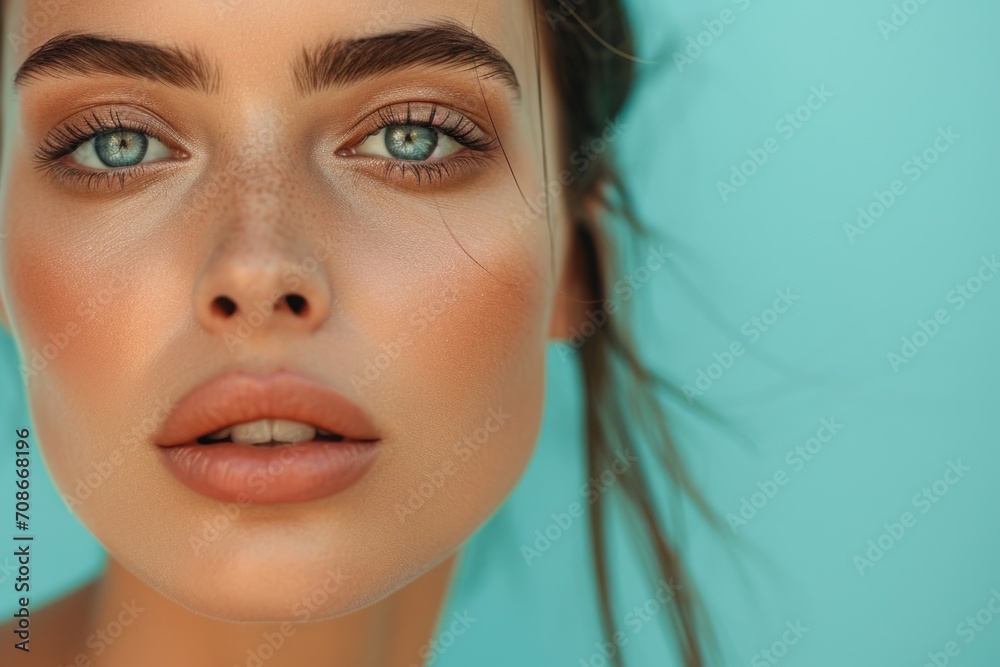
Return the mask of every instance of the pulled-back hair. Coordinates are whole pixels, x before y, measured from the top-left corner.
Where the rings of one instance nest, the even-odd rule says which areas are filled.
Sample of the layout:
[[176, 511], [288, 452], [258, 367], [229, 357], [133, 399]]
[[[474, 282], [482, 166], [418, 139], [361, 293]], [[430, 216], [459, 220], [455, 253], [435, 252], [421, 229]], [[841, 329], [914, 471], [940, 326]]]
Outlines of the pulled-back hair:
[[[637, 241], [652, 234], [636, 217], [629, 194], [613, 162], [611, 149], [589, 152], [586, 167], [568, 186], [567, 199], [578, 256], [587, 278], [587, 298], [597, 316], [587, 319], [604, 323], [591, 328], [578, 346], [584, 383], [588, 478], [596, 478], [614, 463], [616, 455], [632, 444], [647, 443], [646, 458], [623, 471], [613, 489], [599, 495], [588, 507], [592, 549], [603, 630], [609, 640], [616, 633], [607, 532], [612, 500], [620, 499], [629, 525], [636, 528], [636, 545], [655, 565], [650, 582], [668, 581], [672, 587], [666, 613], [684, 667], [700, 667], [706, 664], [705, 648], [709, 631], [706, 618], [659, 509], [652, 487], [669, 481], [711, 519], [711, 512], [686, 473], [655, 391], [658, 387], [676, 395], [677, 389], [652, 373], [640, 359], [626, 319], [604, 307], [616, 282], [624, 275], [618, 246], [625, 240]], [[633, 90], [635, 78], [634, 40], [623, 0], [537, 0], [541, 48], [552, 64], [557, 85], [564, 161], [574, 147], [602, 145], [608, 124], [620, 115]], [[617, 666], [624, 664], [620, 650], [610, 659]]]

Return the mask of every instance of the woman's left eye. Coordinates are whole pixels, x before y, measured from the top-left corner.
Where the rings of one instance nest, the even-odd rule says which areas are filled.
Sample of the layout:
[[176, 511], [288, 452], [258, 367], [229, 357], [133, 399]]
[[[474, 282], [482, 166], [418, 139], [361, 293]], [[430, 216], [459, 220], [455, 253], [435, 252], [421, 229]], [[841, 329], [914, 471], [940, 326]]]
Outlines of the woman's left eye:
[[171, 157], [172, 151], [160, 141], [149, 135], [135, 130], [120, 129], [99, 134], [84, 142], [69, 155], [76, 164], [95, 169], [102, 169], [131, 167], [143, 163]]
[[420, 125], [390, 124], [368, 137], [354, 149], [354, 154], [382, 157], [410, 161], [418, 161], [439, 160], [461, 150], [462, 145], [453, 138], [434, 128]]

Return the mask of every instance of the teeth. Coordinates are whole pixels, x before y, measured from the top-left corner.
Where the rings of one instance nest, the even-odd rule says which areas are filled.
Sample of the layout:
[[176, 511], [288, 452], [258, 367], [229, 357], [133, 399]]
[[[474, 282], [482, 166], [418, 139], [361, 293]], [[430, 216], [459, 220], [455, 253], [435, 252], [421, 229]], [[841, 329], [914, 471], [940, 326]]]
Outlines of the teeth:
[[234, 443], [251, 444], [257, 444], [269, 442], [272, 438], [272, 428], [270, 419], [262, 419], [254, 421], [235, 425], [232, 427], [231, 438]]
[[272, 441], [291, 443], [310, 441], [316, 436], [316, 429], [308, 424], [288, 420], [274, 419], [262, 419], [251, 422], [236, 425], [232, 427], [231, 438], [234, 443], [247, 444], [260, 444]]
[[234, 443], [245, 444], [261, 444], [273, 441], [288, 443], [305, 442], [316, 438], [317, 430], [314, 426], [301, 422], [279, 419], [262, 419], [244, 423], [222, 429], [207, 436], [211, 440], [221, 440], [229, 437]]
[[306, 442], [314, 439], [317, 433], [317, 429], [309, 424], [287, 420], [275, 419], [271, 421], [271, 439], [280, 442]]
[[295, 443], [311, 441], [318, 435], [339, 440], [343, 439], [339, 434], [316, 427], [310, 424], [291, 420], [267, 418], [234, 425], [201, 437], [197, 440], [203, 444], [230, 440], [234, 443], [256, 445], [279, 443]]

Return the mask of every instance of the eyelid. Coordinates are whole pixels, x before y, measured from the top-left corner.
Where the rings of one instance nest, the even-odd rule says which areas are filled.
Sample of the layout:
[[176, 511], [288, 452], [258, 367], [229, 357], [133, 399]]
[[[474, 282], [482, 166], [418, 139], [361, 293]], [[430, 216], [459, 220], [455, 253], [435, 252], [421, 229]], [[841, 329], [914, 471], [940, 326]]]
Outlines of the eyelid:
[[[386, 142], [386, 135], [389, 125], [382, 128], [377, 132], [367, 137], [353, 149], [353, 155], [375, 157], [392, 160], [404, 158], [396, 158], [390, 154]], [[446, 159], [453, 155], [462, 151], [465, 147], [445, 132], [429, 127], [419, 126], [438, 134], [436, 144], [430, 156], [423, 160], [408, 160], [412, 162], [435, 162]], [[358, 152], [368, 144], [373, 144], [368, 150], [376, 152]], [[442, 151], [447, 151], [446, 154], [433, 157]], [[381, 150], [383, 154], [377, 152]]]
[[[73, 189], [89, 191], [101, 189], [108, 191], [123, 189], [133, 180], [154, 171], [175, 160], [189, 157], [176, 133], [172, 131], [167, 123], [149, 111], [126, 105], [111, 106], [86, 109], [71, 116], [49, 131], [33, 157], [37, 168], [51, 179]], [[122, 130], [141, 133], [159, 142], [171, 153], [171, 157], [120, 167], [96, 168], [66, 160], [83, 145], [104, 133]]]
[[[106, 189], [123, 189], [134, 179], [152, 172], [159, 172], [172, 158], [165, 158], [128, 166], [97, 169], [75, 163], [67, 164], [65, 158], [99, 134], [119, 130], [140, 132], [159, 141], [174, 152], [174, 158], [190, 157], [179, 138], [166, 122], [144, 108], [127, 105], [87, 109], [75, 114], [50, 131], [36, 151], [35, 158], [39, 169], [48, 173], [53, 179], [74, 186], [84, 186], [89, 190], [103, 183]], [[391, 176], [394, 172], [415, 177], [417, 184], [467, 174], [497, 157], [496, 150], [501, 143], [467, 115], [448, 106], [431, 102], [406, 102], [387, 105], [363, 118], [351, 128], [352, 140], [336, 153], [344, 155], [387, 126], [395, 124], [409, 124], [430, 127], [452, 138], [465, 149], [433, 160], [422, 161], [380, 157], [363, 154], [355, 156], [381, 167], [383, 181], [400, 180]]]
[[111, 106], [109, 107], [87, 109], [71, 116], [49, 131], [41, 144], [35, 151], [34, 158], [39, 167], [43, 168], [71, 154], [83, 144], [101, 134], [121, 130], [139, 132], [157, 140], [173, 151], [174, 157], [186, 157], [187, 153], [182, 147], [182, 142], [166, 123], [150, 112], [127, 106]]
[[417, 125], [431, 128], [451, 137], [467, 149], [485, 152], [497, 147], [499, 143], [468, 116], [450, 107], [432, 102], [404, 102], [385, 106], [367, 116], [352, 128], [350, 140], [337, 152], [342, 155], [350, 152], [362, 144], [367, 139], [390, 125]]
[[[464, 176], [469, 176], [495, 162], [502, 147], [497, 139], [482, 129], [480, 125], [465, 114], [445, 105], [423, 102], [407, 102], [400, 104], [388, 105], [365, 117], [352, 128], [352, 139], [336, 152], [339, 156], [360, 160], [383, 181], [418, 186], [429, 185], [436, 181], [455, 181]], [[446, 156], [423, 161], [402, 159], [357, 153], [357, 148], [390, 125], [418, 125], [432, 128], [449, 137], [463, 148]]]
[[[123, 128], [117, 132], [124, 132], [138, 134], [146, 138], [146, 147], [141, 161], [134, 165], [126, 165], [118, 166], [85, 164], [84, 160], [90, 160], [98, 162], [102, 162], [99, 152], [97, 141], [103, 134], [96, 135], [82, 143], [64, 158], [70, 161], [74, 166], [81, 167], [97, 171], [107, 171], [156, 162], [172, 157], [173, 153], [167, 145], [155, 137], [147, 133]], [[151, 157], [155, 159], [146, 159]]]

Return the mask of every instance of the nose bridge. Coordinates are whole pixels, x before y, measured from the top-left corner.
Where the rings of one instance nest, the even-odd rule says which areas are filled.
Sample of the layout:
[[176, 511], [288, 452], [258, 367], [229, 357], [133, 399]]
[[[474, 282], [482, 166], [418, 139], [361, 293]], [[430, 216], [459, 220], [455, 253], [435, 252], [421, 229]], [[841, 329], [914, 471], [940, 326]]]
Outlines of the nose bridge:
[[242, 129], [235, 131], [229, 136], [230, 149], [224, 168], [219, 176], [220, 190], [224, 190], [227, 208], [241, 217], [277, 220], [279, 208], [291, 213], [295, 203], [296, 170], [302, 161], [294, 153], [287, 123], [282, 117], [265, 116], [240, 123]]
[[283, 147], [289, 144], [268, 125], [240, 139], [241, 144], [204, 183], [202, 220], [208, 245], [205, 251], [206, 260], [198, 277], [193, 296], [196, 316], [205, 328], [216, 334], [232, 333], [235, 327], [250, 320], [254, 329], [294, 328], [303, 331], [315, 330], [329, 314], [330, 291], [324, 270], [301, 271], [313, 245], [295, 174], [297, 162]]
[[[252, 101], [237, 97], [232, 100], [233, 112], [226, 115], [226, 128], [219, 137], [211, 161], [213, 165], [203, 194], [211, 198], [217, 194], [229, 211], [244, 216], [269, 212], [267, 207], [276, 208], [283, 204], [282, 200], [293, 191], [296, 181], [296, 170], [302, 162], [294, 147], [296, 143], [291, 135], [293, 128], [289, 112], [276, 103], [262, 107]], [[288, 204], [295, 201], [288, 197]]]

